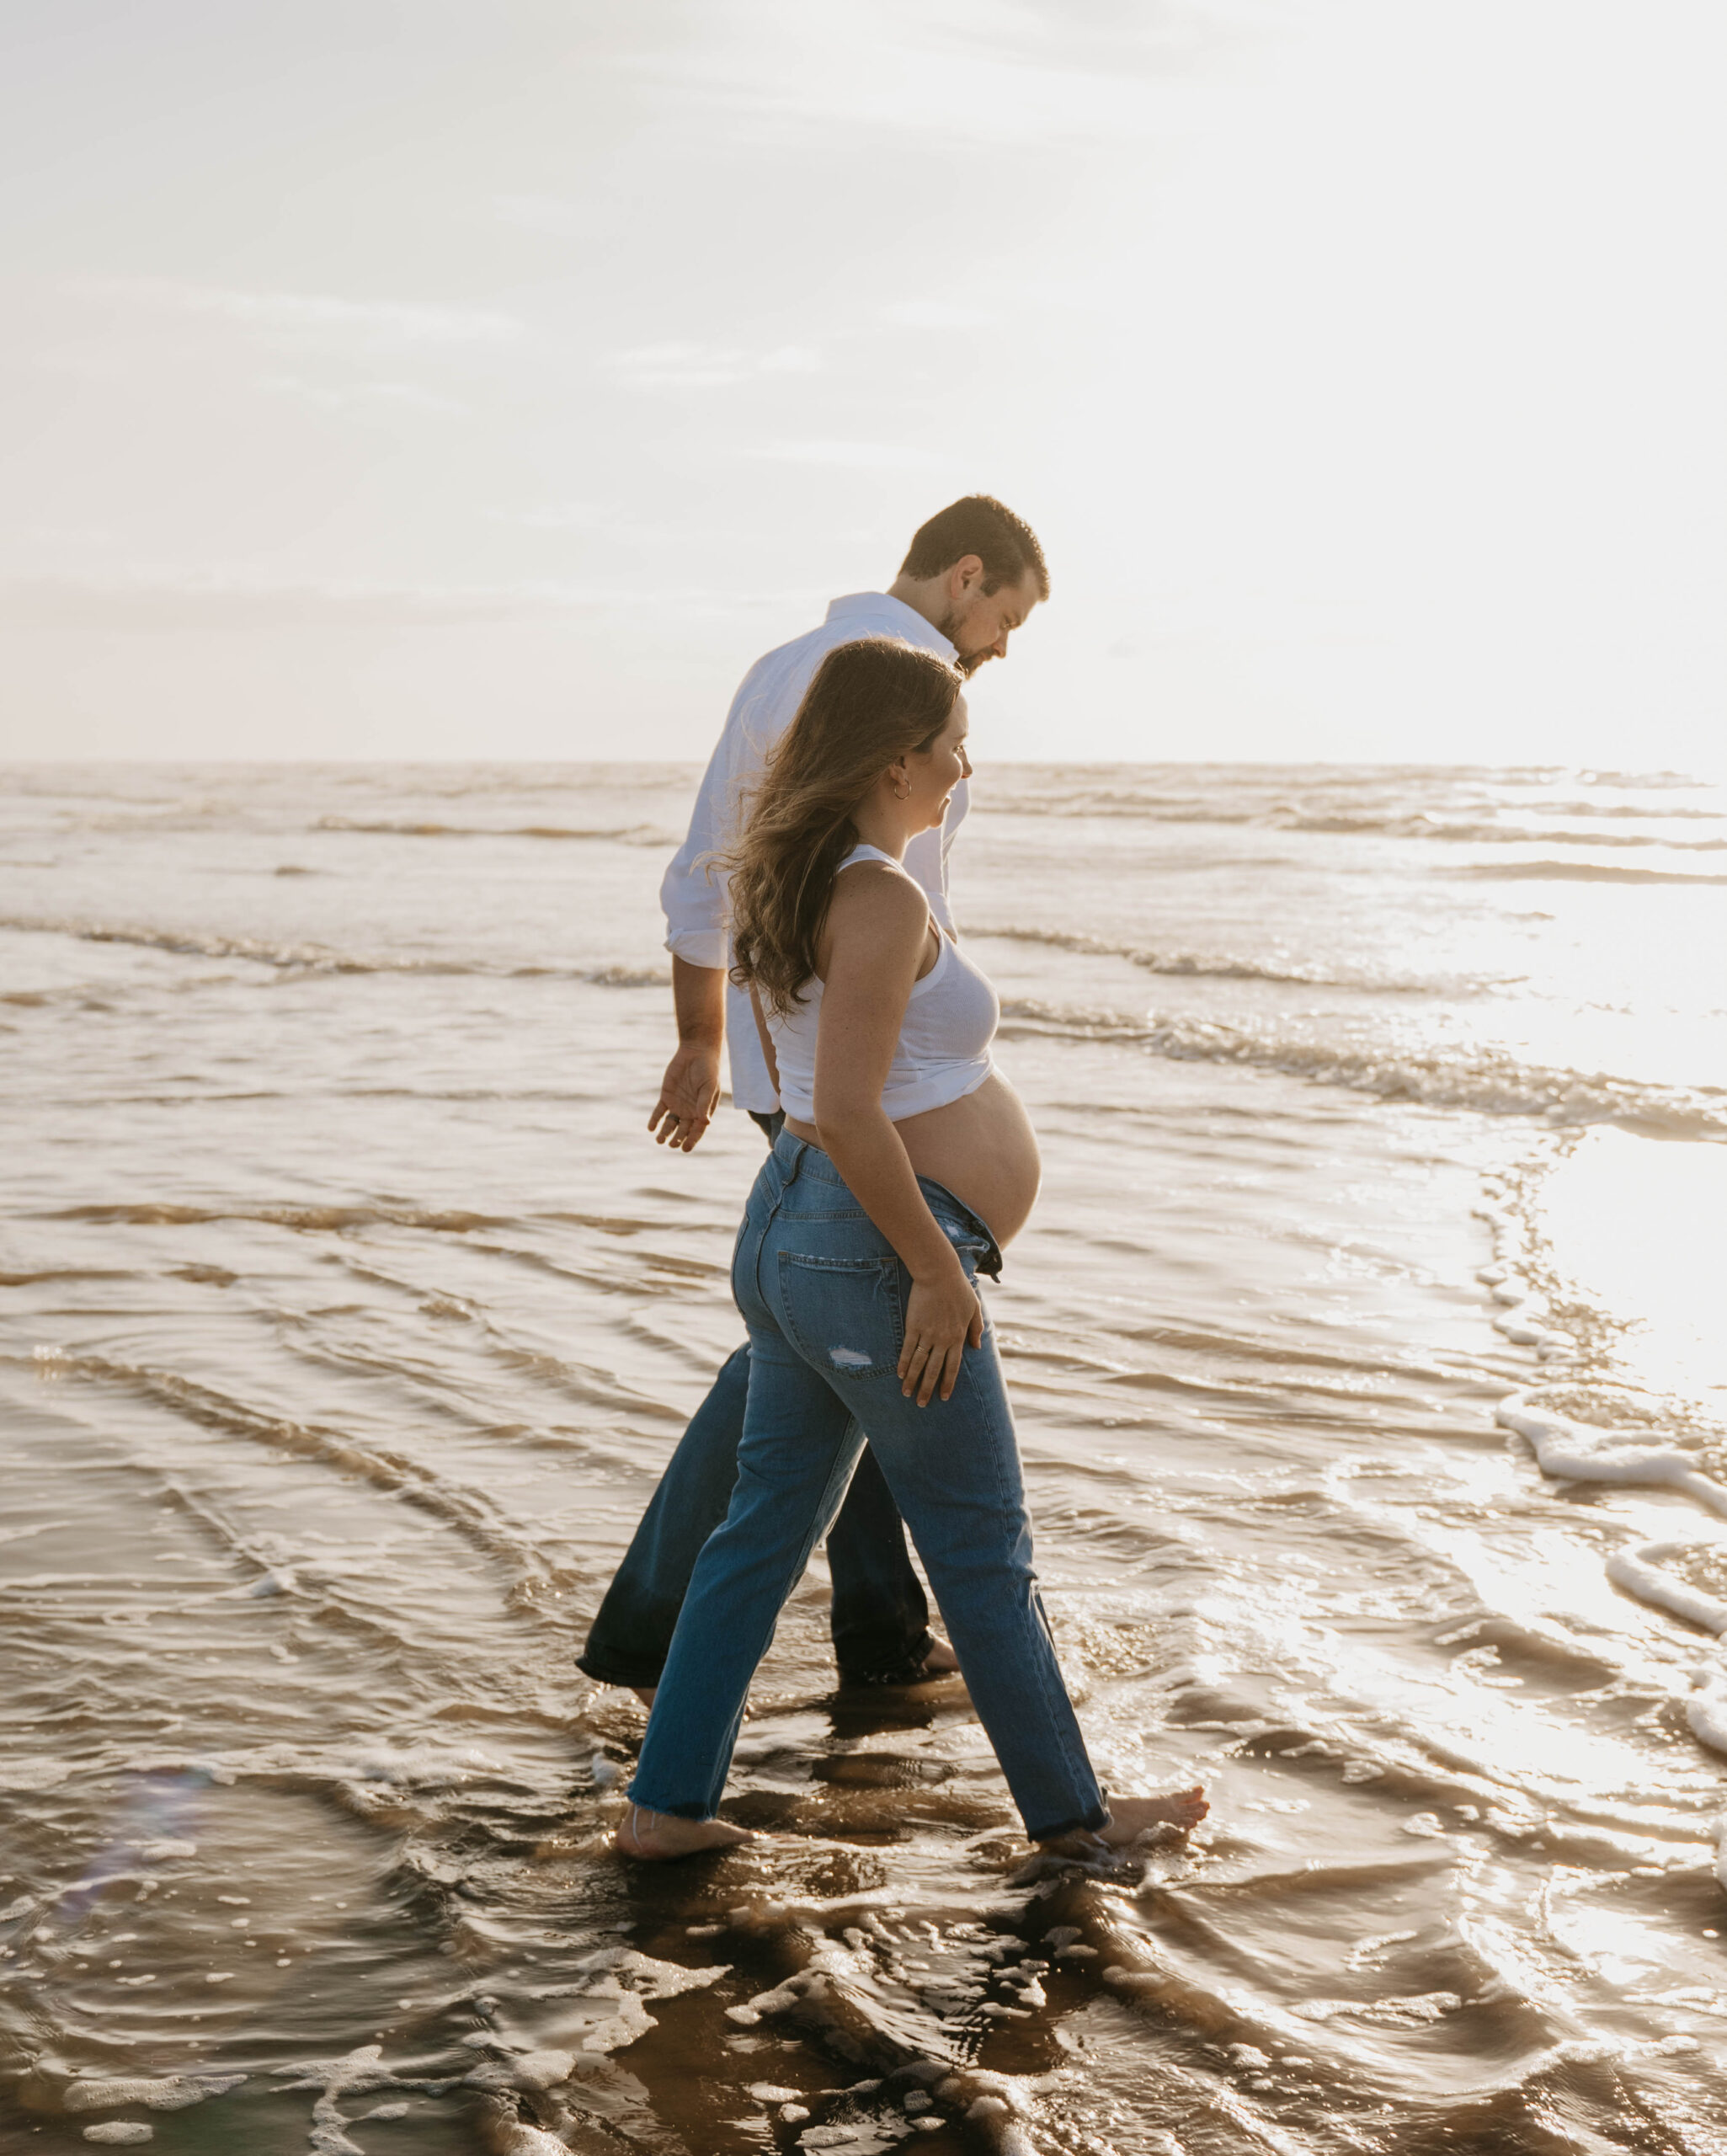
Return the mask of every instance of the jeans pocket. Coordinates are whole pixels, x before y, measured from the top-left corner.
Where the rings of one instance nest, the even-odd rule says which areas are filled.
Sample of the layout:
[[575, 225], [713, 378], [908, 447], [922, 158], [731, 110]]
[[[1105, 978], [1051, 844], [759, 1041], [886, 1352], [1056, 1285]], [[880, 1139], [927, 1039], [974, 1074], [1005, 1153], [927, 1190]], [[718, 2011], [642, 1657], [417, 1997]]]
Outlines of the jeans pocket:
[[825, 1375], [848, 1380], [867, 1379], [896, 1372], [903, 1340], [904, 1315], [900, 1265], [896, 1258], [829, 1259], [783, 1251], [779, 1253], [779, 1282], [785, 1328], [806, 1361]]

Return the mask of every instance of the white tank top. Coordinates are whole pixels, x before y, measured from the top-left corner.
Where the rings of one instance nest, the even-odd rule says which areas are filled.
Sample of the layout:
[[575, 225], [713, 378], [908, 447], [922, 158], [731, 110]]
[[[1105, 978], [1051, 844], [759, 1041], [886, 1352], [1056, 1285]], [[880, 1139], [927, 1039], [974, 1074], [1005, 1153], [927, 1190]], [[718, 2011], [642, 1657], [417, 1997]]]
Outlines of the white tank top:
[[[937, 926], [941, 948], [933, 969], [913, 985], [881, 1102], [889, 1119], [898, 1121], [949, 1103], [978, 1089], [993, 1070], [989, 1048], [999, 1024], [999, 1001], [989, 980]], [[824, 984], [813, 975], [802, 985], [804, 1001], [785, 1017], [770, 1011], [767, 1021], [778, 1066], [781, 1105], [789, 1117], [813, 1123], [815, 1055]], [[861, 861], [882, 861], [903, 876], [900, 864], [878, 848], [860, 844], [840, 863], [835, 875]]]

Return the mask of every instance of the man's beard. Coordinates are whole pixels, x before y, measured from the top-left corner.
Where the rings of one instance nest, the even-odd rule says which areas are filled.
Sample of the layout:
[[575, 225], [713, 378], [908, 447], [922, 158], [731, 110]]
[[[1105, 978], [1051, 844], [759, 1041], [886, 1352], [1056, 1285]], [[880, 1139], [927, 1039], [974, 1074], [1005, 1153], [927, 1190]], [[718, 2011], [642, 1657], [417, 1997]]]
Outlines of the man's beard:
[[963, 677], [969, 679], [991, 655], [989, 648], [985, 647], [973, 654], [967, 654], [960, 650], [957, 644], [957, 636], [961, 625], [957, 613], [951, 613], [935, 626], [939, 632], [955, 646], [954, 664]]

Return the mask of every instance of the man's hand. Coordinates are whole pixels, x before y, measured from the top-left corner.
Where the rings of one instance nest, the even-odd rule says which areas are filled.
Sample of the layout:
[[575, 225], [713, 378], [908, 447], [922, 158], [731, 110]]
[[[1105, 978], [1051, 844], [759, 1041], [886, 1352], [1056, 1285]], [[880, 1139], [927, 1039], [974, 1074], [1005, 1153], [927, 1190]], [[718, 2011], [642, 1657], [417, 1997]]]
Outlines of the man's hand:
[[707, 1129], [717, 1104], [720, 1088], [720, 1049], [702, 1042], [680, 1044], [666, 1068], [658, 1098], [647, 1125], [661, 1145], [670, 1144], [674, 1150], [692, 1150]]
[[719, 1097], [721, 1054], [724, 1040], [726, 975], [723, 970], [696, 965], [674, 954], [672, 962], [674, 1001], [680, 1043], [664, 1073], [658, 1099], [647, 1125], [659, 1143], [687, 1152], [693, 1150], [711, 1123]]

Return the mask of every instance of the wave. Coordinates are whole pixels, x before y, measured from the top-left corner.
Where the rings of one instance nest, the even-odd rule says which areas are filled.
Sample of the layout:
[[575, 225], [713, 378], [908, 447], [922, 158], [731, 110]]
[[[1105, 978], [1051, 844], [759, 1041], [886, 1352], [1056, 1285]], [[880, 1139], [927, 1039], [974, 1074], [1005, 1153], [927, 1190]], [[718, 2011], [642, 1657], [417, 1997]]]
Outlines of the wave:
[[1018, 926], [967, 926], [967, 938], [992, 938], [1040, 944], [1089, 955], [1119, 957], [1147, 971], [1163, 976], [1250, 979], [1312, 986], [1330, 986], [1375, 993], [1426, 994], [1442, 985], [1447, 992], [1456, 992], [1456, 984], [1391, 979], [1293, 966], [1279, 968], [1232, 956], [1165, 952], [1084, 933]]
[[1245, 825], [1264, 821], [1262, 816], [1250, 809], [1230, 810], [1205, 800], [1174, 798], [1111, 790], [1061, 796], [1015, 796], [980, 784], [973, 805], [979, 810], [1007, 814], [1050, 817], [1114, 818], [1177, 824], [1191, 823], [1220, 825]]
[[[1214, 774], [1159, 771], [1149, 784], [1143, 768], [1114, 767], [1078, 776], [1070, 767], [1029, 771], [1024, 766], [986, 771], [977, 803], [983, 811], [1016, 815], [1134, 819], [1154, 823], [1255, 827], [1349, 836], [1426, 839], [1452, 843], [1670, 848], [1676, 851], [1727, 851], [1727, 812], [1717, 806], [1651, 799], [1648, 803], [1595, 802], [1581, 799], [1505, 800], [1470, 781], [1471, 773], [1362, 771], [1354, 781], [1335, 771], [1308, 784], [1289, 771], [1234, 767]], [[1683, 822], [1711, 824], [1714, 831], [1683, 838], [1665, 828]], [[1644, 830], [1573, 830], [1572, 823], [1650, 825]], [[1513, 773], [1480, 774], [1500, 787]]]
[[[1719, 1637], [1727, 1633], [1727, 1603], [1701, 1590], [1671, 1566], [1695, 1555], [1719, 1561], [1721, 1545], [1714, 1541], [1681, 1539], [1650, 1543], [1634, 1550], [1617, 1551], [1608, 1558], [1606, 1569], [1613, 1582], [1648, 1605], [1663, 1609]], [[1698, 1740], [1717, 1753], [1727, 1753], [1727, 1658], [1719, 1649], [1698, 1664], [1685, 1704], [1686, 1720]], [[1727, 1822], [1724, 1822], [1717, 1860], [1717, 1878], [1727, 1887]]]
[[[1606, 1423], [1580, 1422], [1542, 1397], [1540, 1385], [1510, 1393], [1497, 1404], [1494, 1420], [1526, 1441], [1541, 1472], [1556, 1481], [1671, 1491], [1718, 1515], [1727, 1514], [1727, 1486], [1718, 1476], [1719, 1444], [1676, 1442], [1672, 1428], [1624, 1417]], [[1518, 1283], [1538, 1270], [1527, 1226], [1506, 1199], [1504, 1186], [1495, 1178], [1487, 1181], [1485, 1202], [1473, 1209], [1492, 1234], [1495, 1263], [1476, 1276], [1511, 1313], [1492, 1321], [1514, 1344], [1532, 1347], [1541, 1362], [1560, 1366], [1551, 1376], [1561, 1386], [1575, 1377], [1581, 1340], [1572, 1332], [1550, 1327], [1539, 1293]], [[1726, 1546], [1717, 1538], [1687, 1536], [1617, 1549], [1606, 1558], [1606, 1574], [1623, 1592], [1723, 1639], [1727, 1634], [1727, 1603], [1687, 1572], [1695, 1560], [1713, 1584], [1719, 1584]], [[1697, 1666], [1683, 1703], [1685, 1717], [1696, 1739], [1713, 1751], [1727, 1753], [1727, 1648], [1719, 1645]], [[1727, 1817], [1717, 1825], [1716, 1880], [1727, 1889]]]
[[[1357, 812], [1303, 808], [1282, 803], [1260, 808], [1228, 808], [1211, 802], [1111, 792], [1052, 798], [1016, 798], [981, 789], [976, 803], [981, 812], [1053, 818], [1073, 817], [1210, 826], [1250, 827], [1321, 835], [1422, 840], [1462, 845], [1521, 845], [1600, 849], [1653, 848], [1674, 852], [1727, 852], [1727, 836], [1681, 837], [1656, 831], [1633, 832], [1572, 830], [1549, 825], [1532, 829], [1481, 819], [1447, 819], [1403, 809]], [[1646, 815], [1652, 823], [1674, 820], [1675, 811], [1621, 811]], [[1714, 811], [1691, 810], [1688, 816], [1719, 822]]]
[[1467, 864], [1444, 873], [1472, 878], [1497, 880], [1569, 880], [1619, 884], [1661, 884], [1687, 886], [1727, 886], [1727, 875], [1639, 867], [1634, 866], [1543, 860]]
[[[370, 975], [393, 974], [514, 979], [552, 978], [602, 986], [638, 987], [665, 985], [670, 979], [669, 969], [632, 967], [616, 963], [595, 967], [489, 963], [472, 959], [402, 958], [347, 953], [312, 942], [283, 942], [216, 932], [51, 917], [0, 915], [0, 931], [55, 935], [98, 943], [130, 945], [184, 956], [237, 959], [286, 972]], [[19, 991], [3, 1000], [20, 1003], [42, 1000], [42, 993]]]
[[[1554, 1479], [1623, 1485], [1667, 1486], [1692, 1497], [1714, 1511], [1727, 1513], [1727, 1487], [1700, 1469], [1698, 1454], [1682, 1446], [1660, 1444], [1647, 1429], [1618, 1430], [1583, 1424], [1548, 1409], [1533, 1406], [1526, 1394], [1517, 1393], [1500, 1402], [1495, 1412], [1495, 1422], [1527, 1441], [1543, 1472]], [[1696, 1618], [1695, 1611], [1687, 1606], [1680, 1613]], [[1678, 1608], [1670, 1597], [1666, 1606]]]
[[[100, 1355], [60, 1352], [45, 1359], [56, 1375], [121, 1390], [165, 1410], [177, 1420], [304, 1458], [408, 1502], [437, 1518], [487, 1557], [504, 1566], [510, 1580], [507, 1604], [539, 1589], [578, 1584], [580, 1574], [548, 1557], [525, 1528], [507, 1516], [491, 1492], [455, 1479], [400, 1448], [368, 1443], [329, 1423], [288, 1418], [173, 1369], [131, 1364]], [[246, 1539], [225, 1535], [262, 1573], [248, 1584], [251, 1595], [310, 1593], [328, 1602], [345, 1601], [334, 1573], [322, 1572], [313, 1589], [302, 1578], [309, 1566], [275, 1563]], [[379, 1621], [346, 1602], [349, 1618], [371, 1625]], [[221, 1531], [205, 1508], [199, 1508], [205, 1526]]]
[[164, 1202], [88, 1204], [59, 1209], [42, 1217], [102, 1225], [204, 1225], [216, 1222], [253, 1221], [301, 1231], [345, 1232], [376, 1225], [407, 1228], [429, 1233], [466, 1234], [520, 1225], [512, 1216], [446, 1209], [443, 1210], [382, 1203], [320, 1205], [203, 1206]]
[[1278, 827], [1313, 832], [1422, 838], [1458, 843], [1589, 846], [1601, 849], [1658, 847], [1674, 851], [1727, 851], [1727, 838], [1679, 839], [1653, 833], [1609, 833], [1552, 829], [1534, 830], [1478, 822], [1445, 822], [1419, 814], [1399, 817], [1293, 816], [1275, 819]]
[[1663, 820], [1723, 820], [1723, 811], [1704, 807], [1675, 805], [1647, 807], [1639, 804], [1574, 801], [1547, 803], [1548, 814], [1571, 817], [1612, 819], [1656, 817]]
[[1471, 1051], [1378, 1049], [1245, 1032], [1218, 1022], [1188, 1017], [1135, 1020], [1117, 1013], [1079, 1010], [1028, 998], [1003, 1001], [1004, 1031], [1130, 1044], [1170, 1060], [1224, 1063], [1266, 1069], [1384, 1098], [1488, 1114], [1537, 1117], [1561, 1128], [1609, 1123], [1655, 1135], [1692, 1139], [1727, 1138], [1727, 1094], [1717, 1088], [1679, 1089], [1520, 1063], [1505, 1052], [1482, 1046]]
[[605, 841], [636, 846], [677, 846], [683, 835], [646, 825], [597, 827], [549, 825], [478, 826], [422, 820], [370, 820], [328, 815], [319, 818], [312, 828], [317, 830], [398, 836], [445, 838], [517, 838], [547, 841]]

